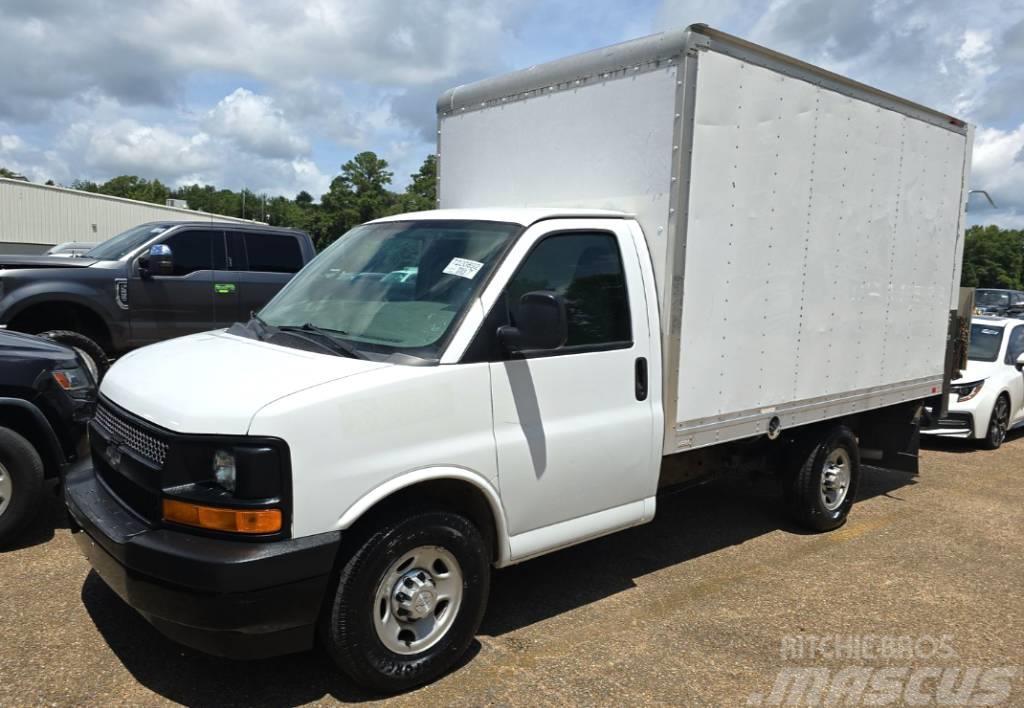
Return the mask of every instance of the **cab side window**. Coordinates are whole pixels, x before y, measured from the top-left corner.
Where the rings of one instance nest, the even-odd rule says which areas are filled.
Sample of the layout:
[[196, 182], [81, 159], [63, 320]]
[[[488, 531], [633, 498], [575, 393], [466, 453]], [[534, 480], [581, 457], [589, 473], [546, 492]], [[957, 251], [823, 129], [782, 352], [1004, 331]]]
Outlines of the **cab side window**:
[[294, 273], [299, 271], [304, 264], [298, 240], [287, 235], [244, 232], [243, 236], [248, 264], [248, 270], [252, 271], [282, 273]]
[[215, 268], [224, 269], [224, 251], [223, 232], [215, 230], [189, 230], [176, 232], [162, 242], [171, 249], [174, 262], [174, 276], [184, 276], [199, 270], [211, 270]]
[[564, 233], [547, 236], [535, 246], [506, 287], [505, 295], [510, 323], [516, 325], [520, 298], [529, 291], [549, 291], [561, 296], [566, 304], [568, 323], [568, 337], [562, 353], [571, 353], [572, 349], [586, 350], [627, 347], [632, 344], [628, 301], [623, 267], [616, 238], [610, 233]]
[[1005, 363], [1009, 365], [1014, 365], [1022, 353], [1024, 353], [1024, 325], [1017, 325], [1010, 334], [1008, 342]]

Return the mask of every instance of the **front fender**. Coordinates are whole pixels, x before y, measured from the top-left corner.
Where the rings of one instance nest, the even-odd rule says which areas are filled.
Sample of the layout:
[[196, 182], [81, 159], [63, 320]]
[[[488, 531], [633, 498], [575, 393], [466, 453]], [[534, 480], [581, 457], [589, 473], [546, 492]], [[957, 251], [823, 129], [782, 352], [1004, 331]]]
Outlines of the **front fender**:
[[36, 305], [50, 303], [72, 303], [88, 310], [104, 322], [112, 338], [115, 349], [119, 349], [127, 336], [125, 314], [117, 307], [114, 297], [114, 278], [112, 277], [101, 283], [83, 283], [53, 280], [28, 283], [23, 285], [12, 279], [9, 288], [0, 299], [0, 324], [7, 324], [14, 320], [19, 314]]
[[6, 409], [22, 416], [25, 428], [15, 429], [28, 439], [36, 448], [44, 464], [46, 477], [56, 477], [65, 462], [65, 456], [59, 439], [50, 422], [39, 408], [28, 401], [18, 398], [0, 397], [0, 411]]
[[454, 480], [468, 483], [483, 493], [489, 504], [494, 520], [498, 551], [497, 567], [507, 565], [510, 557], [510, 547], [505, 513], [497, 490], [482, 475], [466, 469], [457, 467], [431, 467], [408, 472], [391, 479], [377, 486], [346, 509], [339, 519], [337, 528], [347, 529], [375, 505], [402, 489], [424, 482], [438, 480]]

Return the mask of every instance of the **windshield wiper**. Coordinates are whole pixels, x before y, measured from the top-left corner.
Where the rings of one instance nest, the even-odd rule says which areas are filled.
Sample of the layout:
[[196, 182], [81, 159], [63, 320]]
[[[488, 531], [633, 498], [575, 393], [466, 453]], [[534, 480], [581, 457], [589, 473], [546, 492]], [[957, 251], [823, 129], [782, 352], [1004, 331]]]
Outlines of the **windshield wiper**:
[[[331, 333], [346, 335], [346, 331], [320, 327], [309, 322], [302, 325], [281, 325], [275, 329], [321, 345], [336, 353], [340, 353], [354, 359], [366, 359], [365, 355], [359, 352], [352, 346], [334, 337]], [[308, 334], [316, 335], [316, 338], [307, 336]]]

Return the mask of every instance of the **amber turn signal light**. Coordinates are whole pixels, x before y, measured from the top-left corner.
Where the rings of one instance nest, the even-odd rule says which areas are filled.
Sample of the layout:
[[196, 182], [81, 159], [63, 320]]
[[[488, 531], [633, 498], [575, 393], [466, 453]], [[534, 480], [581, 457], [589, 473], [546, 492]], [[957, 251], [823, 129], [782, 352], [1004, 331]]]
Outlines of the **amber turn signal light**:
[[282, 512], [278, 509], [262, 509], [252, 510], [212, 507], [170, 499], [163, 499], [163, 520], [211, 530], [251, 534], [263, 534], [279, 532], [282, 527]]

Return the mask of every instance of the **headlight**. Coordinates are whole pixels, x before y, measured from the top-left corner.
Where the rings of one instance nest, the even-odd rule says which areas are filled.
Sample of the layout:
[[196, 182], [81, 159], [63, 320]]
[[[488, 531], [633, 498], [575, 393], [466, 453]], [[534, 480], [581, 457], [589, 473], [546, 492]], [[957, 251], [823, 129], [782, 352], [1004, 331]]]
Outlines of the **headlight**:
[[950, 391], [957, 396], [957, 402], [965, 402], [970, 400], [976, 396], [983, 388], [984, 380], [978, 382], [966, 384], [955, 385], [951, 386]]
[[68, 369], [59, 369], [51, 372], [53, 378], [60, 387], [67, 392], [74, 398], [86, 398], [93, 389], [94, 384], [91, 378], [84, 369], [76, 367]]
[[162, 519], [171, 523], [231, 534], [286, 534], [286, 521], [290, 506], [288, 451], [283, 442], [271, 439], [257, 440], [248, 438], [237, 441], [225, 440], [218, 444], [201, 441], [184, 441], [171, 445], [163, 471]]
[[227, 491], [234, 493], [236, 489], [236, 464], [234, 454], [225, 450], [218, 450], [214, 453], [213, 460], [213, 469], [215, 481]]

